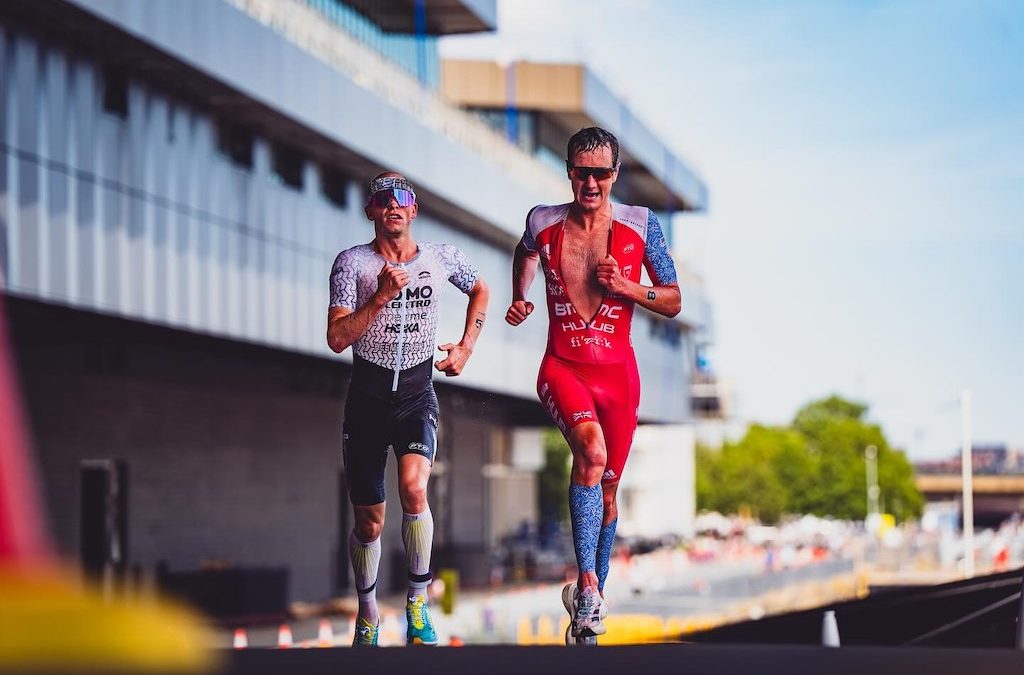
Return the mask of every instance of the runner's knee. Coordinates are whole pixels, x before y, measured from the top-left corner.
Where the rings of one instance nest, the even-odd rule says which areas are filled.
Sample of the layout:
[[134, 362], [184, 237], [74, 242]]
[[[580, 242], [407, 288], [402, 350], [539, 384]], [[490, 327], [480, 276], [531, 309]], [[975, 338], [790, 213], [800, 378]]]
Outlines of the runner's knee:
[[426, 508], [427, 500], [427, 485], [425, 480], [418, 476], [402, 477], [400, 481], [399, 490], [401, 502], [406, 513], [420, 513]]
[[600, 483], [606, 465], [606, 449], [598, 436], [577, 446], [574, 450], [574, 457], [571, 478], [571, 482], [583, 485], [596, 485]]
[[384, 520], [360, 520], [356, 517], [354, 529], [356, 539], [365, 544], [369, 543], [381, 536], [381, 531], [384, 530]]
[[599, 468], [603, 469], [607, 461], [607, 452], [604, 443], [598, 438], [593, 437], [583, 440], [576, 454], [579, 461], [588, 468]]
[[357, 510], [355, 513], [353, 528], [357, 538], [364, 543], [368, 543], [373, 541], [379, 537], [382, 531], [384, 522], [384, 517], [382, 512], [377, 518], [377, 514], [362, 512]]

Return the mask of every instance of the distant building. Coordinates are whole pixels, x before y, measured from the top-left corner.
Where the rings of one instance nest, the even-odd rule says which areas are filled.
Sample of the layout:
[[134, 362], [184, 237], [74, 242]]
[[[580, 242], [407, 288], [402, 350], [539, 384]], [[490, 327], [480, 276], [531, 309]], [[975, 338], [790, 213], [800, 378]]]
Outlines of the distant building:
[[628, 535], [655, 538], [665, 535], [693, 536], [696, 506], [694, 490], [695, 480], [695, 426], [691, 425], [643, 425], [637, 430], [626, 471], [623, 475], [618, 495], [620, 532]]
[[[1021, 473], [1024, 469], [1024, 453], [1010, 448], [1005, 444], [972, 445], [972, 468], [974, 473], [985, 475], [997, 475]], [[916, 472], [923, 474], [961, 474], [961, 453], [958, 451], [947, 459], [915, 462], [914, 467]]]

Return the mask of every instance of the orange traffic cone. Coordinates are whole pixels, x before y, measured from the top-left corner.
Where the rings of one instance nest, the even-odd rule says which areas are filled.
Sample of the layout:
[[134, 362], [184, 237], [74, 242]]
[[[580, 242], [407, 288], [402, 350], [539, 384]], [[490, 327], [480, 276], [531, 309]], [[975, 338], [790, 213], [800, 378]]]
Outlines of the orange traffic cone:
[[286, 624], [281, 624], [278, 633], [278, 648], [291, 648], [293, 645], [292, 633], [290, 627]]
[[233, 647], [236, 649], [243, 649], [248, 647], [247, 636], [245, 629], [239, 628], [234, 631]]
[[318, 646], [323, 647], [333, 647], [334, 643], [333, 632], [331, 622], [325, 618], [320, 621], [318, 633]]

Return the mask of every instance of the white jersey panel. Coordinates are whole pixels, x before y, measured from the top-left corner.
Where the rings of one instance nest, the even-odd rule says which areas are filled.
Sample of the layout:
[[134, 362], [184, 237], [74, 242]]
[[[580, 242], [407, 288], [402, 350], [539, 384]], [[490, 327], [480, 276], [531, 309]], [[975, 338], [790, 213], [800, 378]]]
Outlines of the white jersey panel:
[[452, 245], [420, 242], [417, 256], [404, 264], [389, 263], [368, 244], [359, 245], [343, 251], [337, 256], [331, 272], [331, 294], [330, 307], [344, 307], [354, 311], [368, 302], [377, 289], [377, 276], [386, 263], [406, 268], [410, 277], [409, 284], [379, 312], [364, 335], [353, 344], [353, 351], [359, 357], [388, 369], [407, 369], [430, 358], [434, 355], [441, 289], [448, 281], [467, 294], [476, 284], [478, 272], [468, 261], [461, 250]]

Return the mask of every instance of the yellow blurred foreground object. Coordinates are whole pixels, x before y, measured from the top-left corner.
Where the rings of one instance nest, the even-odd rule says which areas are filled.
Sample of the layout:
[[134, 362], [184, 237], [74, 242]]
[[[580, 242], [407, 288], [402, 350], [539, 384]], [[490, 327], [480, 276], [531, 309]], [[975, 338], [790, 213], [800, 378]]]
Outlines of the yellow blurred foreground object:
[[604, 620], [609, 632], [599, 637], [598, 642], [603, 645], [614, 645], [637, 644], [656, 642], [672, 641], [679, 636], [669, 634], [667, 621], [658, 616], [634, 614], [611, 615]]
[[216, 665], [213, 652], [208, 649], [211, 641], [198, 619], [184, 609], [162, 602], [106, 603], [99, 594], [53, 572], [36, 572], [5, 565], [0, 571], [0, 670], [77, 672], [209, 673]]

